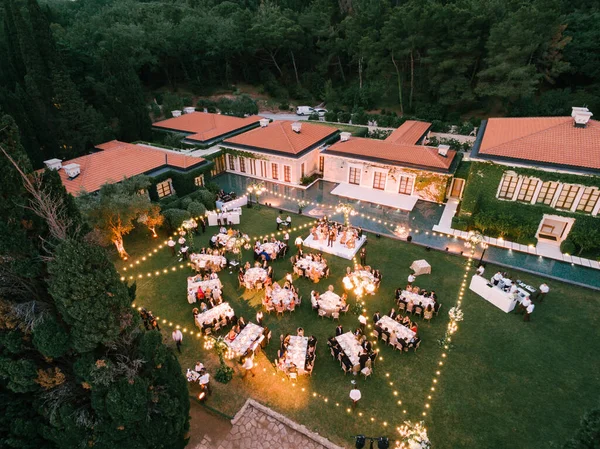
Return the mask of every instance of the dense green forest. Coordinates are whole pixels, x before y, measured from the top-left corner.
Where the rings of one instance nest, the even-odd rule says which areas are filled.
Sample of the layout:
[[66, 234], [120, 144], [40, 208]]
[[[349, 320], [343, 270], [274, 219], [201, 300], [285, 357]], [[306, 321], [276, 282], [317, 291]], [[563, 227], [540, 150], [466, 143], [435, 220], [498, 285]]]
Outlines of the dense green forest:
[[284, 104], [291, 99], [308, 103], [325, 101], [329, 108], [386, 108], [428, 119], [457, 120], [468, 115], [548, 115], [567, 114], [571, 105], [585, 105], [600, 112], [600, 3], [581, 0], [152, 0], [48, 0], [37, 5], [36, 0], [1, 0], [3, 17], [0, 27], [0, 66], [0, 107], [16, 119], [26, 149], [35, 166], [50, 156], [67, 157], [84, 152], [91, 144], [112, 137], [128, 140], [148, 137], [149, 127], [147, 108], [153, 91], [167, 87], [203, 95], [240, 83], [259, 86], [264, 92]]

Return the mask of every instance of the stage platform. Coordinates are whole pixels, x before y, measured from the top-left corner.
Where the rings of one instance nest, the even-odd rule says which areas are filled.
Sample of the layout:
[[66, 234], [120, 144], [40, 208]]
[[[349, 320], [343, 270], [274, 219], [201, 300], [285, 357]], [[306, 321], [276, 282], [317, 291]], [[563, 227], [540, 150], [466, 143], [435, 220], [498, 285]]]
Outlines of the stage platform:
[[322, 252], [327, 253], [350, 260], [355, 256], [367, 239], [366, 235], [363, 235], [361, 239], [356, 241], [355, 248], [351, 249], [347, 248], [346, 246], [339, 243], [339, 238], [335, 241], [333, 246], [327, 246], [327, 240], [321, 240], [315, 241], [312, 235], [309, 235], [303, 242], [304, 247], [314, 249]]

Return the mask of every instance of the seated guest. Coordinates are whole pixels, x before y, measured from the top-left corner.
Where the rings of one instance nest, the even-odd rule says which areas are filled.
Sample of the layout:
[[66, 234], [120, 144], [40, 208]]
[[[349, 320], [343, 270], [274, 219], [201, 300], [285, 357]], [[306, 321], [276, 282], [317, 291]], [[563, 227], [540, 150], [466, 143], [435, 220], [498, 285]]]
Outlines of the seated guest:
[[358, 337], [358, 336], [362, 335], [362, 331], [359, 326], [359, 328], [358, 328], [354, 331], [354, 335]]
[[195, 320], [197, 316], [198, 316], [200, 312], [199, 312], [198, 308], [194, 308], [193, 311], [192, 310], [194, 320]]
[[234, 341], [237, 335], [237, 334], [233, 328], [232, 328], [227, 335], [227, 337], [226, 338], [230, 341]]
[[201, 302], [200, 307], [200, 308], [202, 312], [202, 313], [207, 311], [208, 309], [208, 308], [205, 302]]
[[304, 331], [302, 327], [299, 327], [297, 330], [297, 336], [303, 337], [304, 335]]
[[240, 316], [238, 321], [237, 323], [240, 329], [244, 329], [247, 323], [246, 323], [244, 318], [242, 317], [244, 316]]
[[417, 334], [418, 330], [417, 324], [416, 323], [412, 323], [412, 327], [411, 325], [410, 330], [416, 334]]
[[406, 327], [410, 327], [411, 323], [411, 321], [408, 315], [407, 315], [402, 319], [401, 324], [404, 325]]
[[317, 338], [313, 335], [311, 335], [308, 340], [308, 345], [309, 347], [313, 347], [316, 346], [317, 342]]
[[402, 290], [401, 288], [397, 288], [395, 292], [395, 297], [396, 299], [400, 299], [402, 296]]
[[372, 350], [372, 346], [371, 342], [367, 339], [365, 339], [362, 345], [364, 350], [368, 353], [369, 352]]
[[367, 352], [362, 352], [359, 356], [359, 360], [360, 368], [363, 369], [365, 368], [366, 364], [366, 363], [369, 359], [369, 356]]
[[340, 308], [340, 312], [343, 313], [347, 313], [350, 307], [350, 305], [346, 303], [342, 302], [342, 304]]

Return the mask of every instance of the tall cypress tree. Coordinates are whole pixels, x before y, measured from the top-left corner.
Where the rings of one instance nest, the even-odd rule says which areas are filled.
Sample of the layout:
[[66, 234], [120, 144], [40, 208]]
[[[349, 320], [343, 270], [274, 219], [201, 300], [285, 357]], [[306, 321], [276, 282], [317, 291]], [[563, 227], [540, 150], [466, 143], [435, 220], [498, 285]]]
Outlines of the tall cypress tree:
[[[15, 448], [71, 449], [76, 447], [115, 448], [184, 448], [189, 418], [189, 402], [186, 382], [177, 359], [171, 350], [164, 345], [159, 331], [147, 332], [140, 327], [139, 314], [130, 306], [136, 290], [122, 282], [104, 250], [83, 240], [78, 211], [54, 172], [44, 172], [39, 188], [47, 202], [60, 208], [53, 218], [70, 218], [65, 238], [57, 238], [50, 221], [38, 216], [29, 207], [34, 197], [23, 186], [22, 176], [0, 151], [0, 169], [4, 176], [0, 189], [0, 233], [0, 333], [0, 432], [2, 445]], [[0, 121], [0, 145], [30, 180], [35, 178], [19, 140], [19, 133], [11, 117], [3, 116]]]

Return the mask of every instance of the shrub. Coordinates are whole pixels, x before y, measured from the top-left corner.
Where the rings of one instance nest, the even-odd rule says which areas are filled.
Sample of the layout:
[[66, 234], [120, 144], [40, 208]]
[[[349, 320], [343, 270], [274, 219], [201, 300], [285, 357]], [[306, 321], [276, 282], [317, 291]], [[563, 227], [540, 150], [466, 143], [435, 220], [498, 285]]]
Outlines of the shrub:
[[187, 209], [187, 211], [194, 217], [198, 217], [204, 215], [206, 212], [206, 207], [201, 203], [196, 201], [192, 201], [188, 204]]
[[343, 123], [348, 123], [351, 119], [351, 114], [348, 112], [341, 112], [339, 113], [338, 114], [338, 120], [336, 121]]
[[452, 220], [452, 228], [455, 229], [463, 231], [467, 231], [469, 229], [470, 225], [470, 219], [467, 217], [454, 216]]
[[289, 103], [287, 102], [283, 102], [278, 105], [279, 110], [285, 111], [289, 111], [290, 107]]
[[179, 209], [170, 209], [166, 210], [163, 210], [162, 213], [165, 219], [165, 223], [171, 232], [175, 230], [180, 226], [183, 221], [188, 219], [192, 216], [190, 214], [187, 210]]
[[222, 97], [217, 102], [218, 109], [224, 114], [240, 117], [244, 117], [246, 115], [253, 115], [258, 113], [258, 107], [256, 102], [252, 98], [244, 94], [234, 99]]
[[353, 135], [356, 137], [367, 137], [369, 131], [367, 127], [358, 127], [354, 132], [353, 130]]
[[391, 130], [384, 130], [378, 129], [368, 130], [368, 128], [367, 127], [368, 133], [368, 137], [371, 138], [381, 140], [385, 140], [391, 134]]
[[162, 115], [162, 111], [159, 105], [154, 102], [152, 102], [150, 107], [153, 117], [156, 118], [160, 117]]
[[208, 191], [215, 194], [219, 192], [221, 189], [219, 185], [217, 183], [213, 182], [210, 182], [206, 184], [205, 187]]
[[216, 207], [216, 195], [208, 190], [202, 189], [198, 191], [199, 193], [199, 197], [198, 198], [201, 203], [209, 210], [214, 210]]
[[355, 108], [352, 114], [352, 123], [355, 124], [367, 125], [369, 120], [369, 116], [367, 115], [362, 107], [357, 107], [359, 108]]
[[314, 112], [309, 115], [308, 120], [315, 121], [319, 121], [319, 117], [318, 113]]
[[572, 240], [568, 238], [562, 242], [560, 246], [560, 250], [564, 255], [564, 253], [572, 255], [576, 253], [576, 247]]
[[190, 197], [192, 195], [190, 195], [186, 197], [181, 199], [180, 204], [180, 208], [183, 209], [188, 209], [189, 204], [194, 200]]
[[197, 109], [202, 111], [206, 108], [209, 112], [215, 112], [216, 110], [216, 103], [213, 101], [209, 99], [205, 99], [201, 98], [202, 99], [199, 99], [196, 105]]
[[301, 185], [306, 186], [310, 184], [317, 179], [322, 177], [322, 175], [318, 173], [313, 173], [313, 174], [309, 176], [305, 176], [301, 178], [301, 182], [300, 180]]
[[233, 369], [230, 367], [226, 365], [222, 365], [216, 370], [215, 375], [215, 380], [221, 383], [228, 383], [233, 377]]
[[324, 117], [325, 121], [332, 122], [336, 122], [338, 119], [338, 113], [333, 111], [329, 111], [325, 113]]

